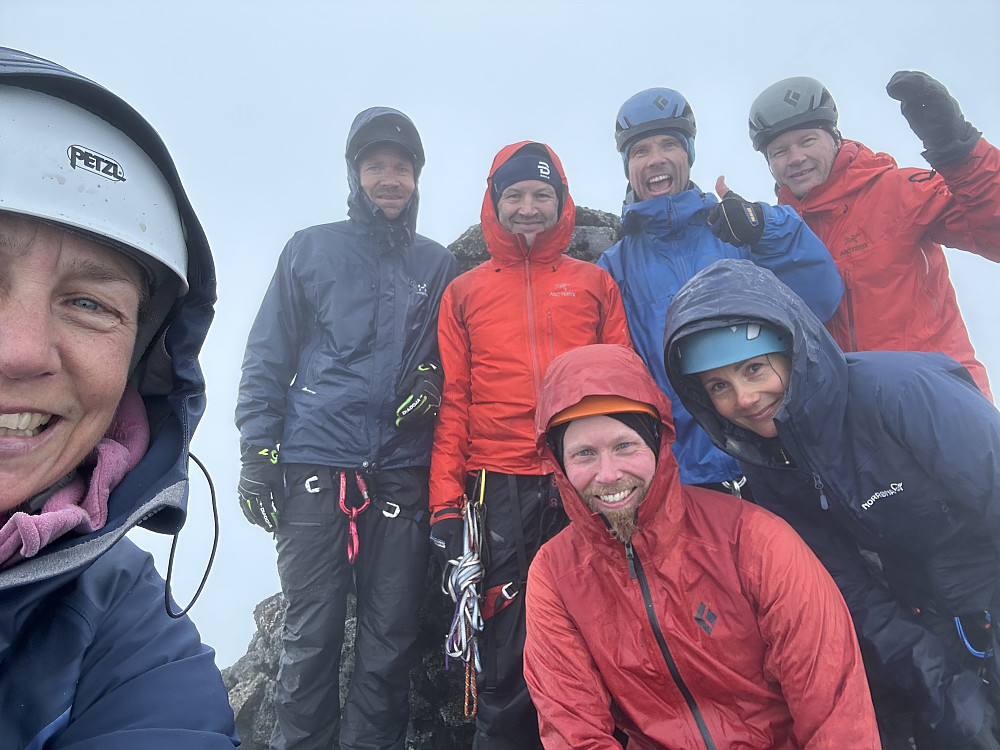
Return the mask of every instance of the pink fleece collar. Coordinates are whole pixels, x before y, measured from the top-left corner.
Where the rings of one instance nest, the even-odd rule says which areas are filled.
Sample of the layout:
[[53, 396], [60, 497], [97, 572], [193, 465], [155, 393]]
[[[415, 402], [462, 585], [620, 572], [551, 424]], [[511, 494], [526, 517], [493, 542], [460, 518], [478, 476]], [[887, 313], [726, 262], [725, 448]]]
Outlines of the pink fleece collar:
[[80, 474], [50, 497], [37, 514], [14, 512], [0, 530], [0, 567], [6, 567], [22, 559], [34, 556], [46, 545], [70, 531], [89, 533], [102, 528], [107, 520], [109, 494], [146, 453], [149, 441], [149, 428], [145, 407], [137, 391], [130, 385], [124, 393], [111, 424], [85, 464], [93, 464], [89, 488]]

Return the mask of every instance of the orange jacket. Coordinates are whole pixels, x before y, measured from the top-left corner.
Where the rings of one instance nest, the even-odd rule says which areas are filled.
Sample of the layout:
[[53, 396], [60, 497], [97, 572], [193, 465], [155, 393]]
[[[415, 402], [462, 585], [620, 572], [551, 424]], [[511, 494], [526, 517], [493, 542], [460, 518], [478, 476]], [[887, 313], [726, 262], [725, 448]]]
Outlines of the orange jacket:
[[634, 352], [620, 347], [589, 347], [575, 350], [553, 364], [540, 397], [537, 416], [538, 450], [554, 464], [544, 431], [551, 416], [591, 394], [615, 394], [655, 406], [661, 417], [660, 447], [654, 476], [638, 509], [638, 527], [628, 546], [610, 536], [601, 516], [591, 513], [558, 466], [555, 475], [571, 524], [542, 547], [531, 565], [526, 589], [527, 637], [524, 655], [525, 678], [538, 713], [541, 737], [547, 750], [612, 750], [620, 747], [612, 734], [616, 724], [629, 735], [628, 750], [704, 748], [874, 750], [880, 746], [870, 695], [850, 615], [831, 577], [787, 523], [765, 510], [729, 495], [680, 484], [676, 462], [670, 447], [674, 437], [669, 403]]
[[598, 266], [563, 255], [569, 244], [575, 223], [575, 208], [559, 158], [545, 146], [562, 178], [564, 194], [560, 218], [555, 226], [536, 235], [529, 249], [523, 235], [510, 233], [500, 226], [491, 197], [493, 173], [528, 141], [505, 146], [494, 159], [481, 212], [482, 228], [491, 259], [453, 280], [444, 292], [439, 315], [438, 338], [445, 381], [431, 456], [430, 513], [460, 509], [467, 473], [483, 469], [508, 474], [541, 475], [546, 473], [535, 450], [533, 427], [534, 409], [544, 373], [554, 356], [591, 342], [631, 345], [619, 290], [610, 275]]
[[993, 261], [1000, 261], [1000, 151], [981, 138], [964, 164], [942, 167], [938, 174], [914, 168], [898, 168], [892, 156], [873, 152], [861, 143], [844, 139], [827, 181], [811, 189], [800, 202], [785, 186], [778, 191], [779, 202], [793, 207], [830, 250], [843, 279], [845, 293], [837, 313], [825, 324], [843, 351], [893, 350], [940, 351], [953, 357], [970, 371], [983, 393], [992, 398], [986, 371], [977, 358], [959, 309], [941, 244], [979, 254]]

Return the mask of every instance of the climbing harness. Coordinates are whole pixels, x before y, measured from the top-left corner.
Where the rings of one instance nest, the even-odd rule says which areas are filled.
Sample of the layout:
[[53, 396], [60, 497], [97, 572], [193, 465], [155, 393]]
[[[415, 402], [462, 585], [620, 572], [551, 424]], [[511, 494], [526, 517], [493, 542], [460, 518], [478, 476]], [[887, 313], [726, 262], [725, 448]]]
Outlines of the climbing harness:
[[347, 550], [349, 563], [353, 565], [357, 556], [360, 544], [357, 526], [357, 518], [370, 505], [370, 499], [367, 487], [359, 472], [354, 472], [359, 490], [363, 499], [363, 504], [356, 508], [348, 508], [346, 504], [346, 472], [341, 470], [339, 480], [339, 504], [342, 511], [349, 517], [349, 534]]
[[467, 719], [475, 717], [478, 705], [476, 674], [482, 670], [477, 634], [483, 630], [483, 619], [478, 588], [485, 575], [481, 557], [482, 545], [482, 518], [485, 493], [485, 469], [480, 474], [478, 497], [471, 501], [466, 497], [463, 504], [464, 536], [462, 558], [447, 561], [441, 587], [457, 605], [446, 640], [445, 649], [447, 657], [460, 658], [466, 664], [464, 712]]

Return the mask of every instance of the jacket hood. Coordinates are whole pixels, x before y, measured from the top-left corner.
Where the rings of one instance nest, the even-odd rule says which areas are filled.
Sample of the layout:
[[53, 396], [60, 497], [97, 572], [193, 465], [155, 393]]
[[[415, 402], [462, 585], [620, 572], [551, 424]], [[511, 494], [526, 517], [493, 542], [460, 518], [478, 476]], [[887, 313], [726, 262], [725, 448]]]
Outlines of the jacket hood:
[[826, 181], [812, 188], [801, 200], [796, 198], [787, 186], [782, 186], [776, 191], [780, 203], [791, 206], [800, 213], [807, 213], [833, 210], [838, 212], [842, 212], [849, 197], [886, 172], [896, 168], [897, 164], [891, 155], [883, 153], [876, 153], [860, 142], [849, 140], [843, 140], [832, 165], [830, 174]]
[[[575, 225], [575, 205], [569, 192], [565, 171], [558, 157], [547, 145], [529, 141], [522, 141], [505, 147], [495, 156], [489, 175], [481, 212], [481, 225], [488, 250], [492, 259], [502, 265], [518, 263], [529, 257], [532, 262], [547, 263], [554, 261], [568, 248]], [[556, 225], [536, 235], [530, 248], [526, 245], [523, 235], [511, 233], [500, 225], [492, 199], [494, 173], [524, 146], [536, 146], [545, 150], [562, 178], [563, 194], [561, 213]]]
[[173, 192], [183, 226], [188, 256], [188, 294], [177, 299], [134, 371], [131, 382], [141, 394], [150, 423], [150, 446], [139, 464], [127, 474], [110, 496], [107, 524], [89, 535], [67, 535], [42, 550], [39, 555], [0, 572], [0, 589], [38, 579], [52, 577], [87, 564], [112, 546], [132, 527], [140, 524], [153, 531], [169, 534], [178, 533], [185, 520], [188, 492], [188, 454], [191, 437], [205, 409], [205, 384], [198, 357], [213, 317], [216, 294], [215, 270], [206, 235], [193, 210], [167, 148], [152, 126], [124, 101], [100, 85], [47, 60], [6, 48], [0, 48], [0, 83], [32, 89], [72, 102], [108, 121], [138, 144], [159, 168]]
[[[696, 376], [680, 375], [676, 344], [681, 338], [698, 331], [749, 322], [764, 322], [790, 333], [792, 341], [792, 369], [784, 403], [775, 418], [779, 431], [791, 421], [797, 423], [799, 443], [808, 444], [814, 436], [802, 432], [808, 429], [807, 422], [823, 432], [823, 440], [835, 442], [842, 428], [847, 396], [847, 363], [843, 353], [822, 324], [802, 300], [772, 273], [747, 260], [723, 259], [693, 276], [677, 293], [667, 311], [664, 341], [665, 365], [669, 379], [682, 403], [705, 430], [716, 446], [740, 460], [766, 466], [774, 443], [729, 421], [718, 414]], [[796, 419], [803, 413], [814, 415], [812, 420]]]
[[379, 235], [385, 234], [391, 246], [400, 241], [405, 246], [411, 244], [415, 233], [419, 201], [418, 188], [419, 174], [424, 162], [422, 150], [418, 157], [419, 164], [414, 164], [414, 190], [409, 201], [398, 218], [390, 221], [362, 189], [356, 163], [352, 156], [364, 149], [357, 144], [367, 139], [365, 131], [373, 127], [376, 120], [389, 116], [403, 120], [413, 128], [413, 135], [416, 135], [416, 129], [411, 120], [403, 113], [393, 108], [380, 106], [368, 108], [357, 115], [350, 129], [345, 152], [349, 189], [348, 204], [350, 217], [360, 223], [368, 232]]
[[535, 415], [536, 447], [544, 462], [553, 472], [569, 518], [580, 531], [594, 541], [617, 544], [609, 535], [603, 519], [588, 508], [568, 480], [547, 442], [547, 425], [555, 414], [580, 402], [584, 397], [598, 395], [616, 395], [653, 406], [660, 417], [660, 445], [654, 477], [639, 508], [639, 532], [653, 525], [671, 527], [682, 511], [680, 503], [668, 503], [667, 499], [679, 485], [677, 465], [671, 448], [674, 438], [670, 402], [652, 378], [641, 358], [630, 348], [618, 345], [593, 344], [568, 351], [555, 358], [546, 372]]

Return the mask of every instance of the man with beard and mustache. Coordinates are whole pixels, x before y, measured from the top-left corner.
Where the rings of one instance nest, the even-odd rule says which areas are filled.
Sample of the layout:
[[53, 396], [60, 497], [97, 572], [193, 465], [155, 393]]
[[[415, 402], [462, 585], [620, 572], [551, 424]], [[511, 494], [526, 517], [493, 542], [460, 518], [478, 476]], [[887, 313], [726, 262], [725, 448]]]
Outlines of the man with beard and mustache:
[[670, 405], [637, 354], [621, 346], [591, 345], [557, 356], [546, 373], [536, 414], [536, 444], [543, 459], [552, 466], [571, 524], [540, 550], [530, 569], [527, 591], [527, 638], [523, 663], [545, 748], [621, 748], [618, 736], [628, 735], [628, 747], [879, 748], [878, 731], [852, 622], [837, 588], [820, 563], [786, 523], [765, 510], [724, 493], [681, 484], [670, 447], [673, 440]]
[[[374, 107], [357, 114], [346, 143], [349, 219], [303, 229], [287, 242], [248, 339], [236, 416], [244, 462], [239, 484], [240, 505], [248, 520], [275, 534], [281, 587], [287, 603], [275, 697], [277, 719], [270, 743], [272, 750], [338, 747], [342, 750], [403, 750], [408, 719], [409, 672], [419, 625], [418, 612], [429, 554], [427, 507], [430, 446], [442, 379], [437, 360], [436, 326], [441, 295], [458, 268], [454, 256], [436, 242], [415, 233], [418, 200], [417, 181], [426, 158], [413, 121], [396, 109]], [[348, 592], [357, 592], [356, 664], [341, 712], [339, 670]]]

